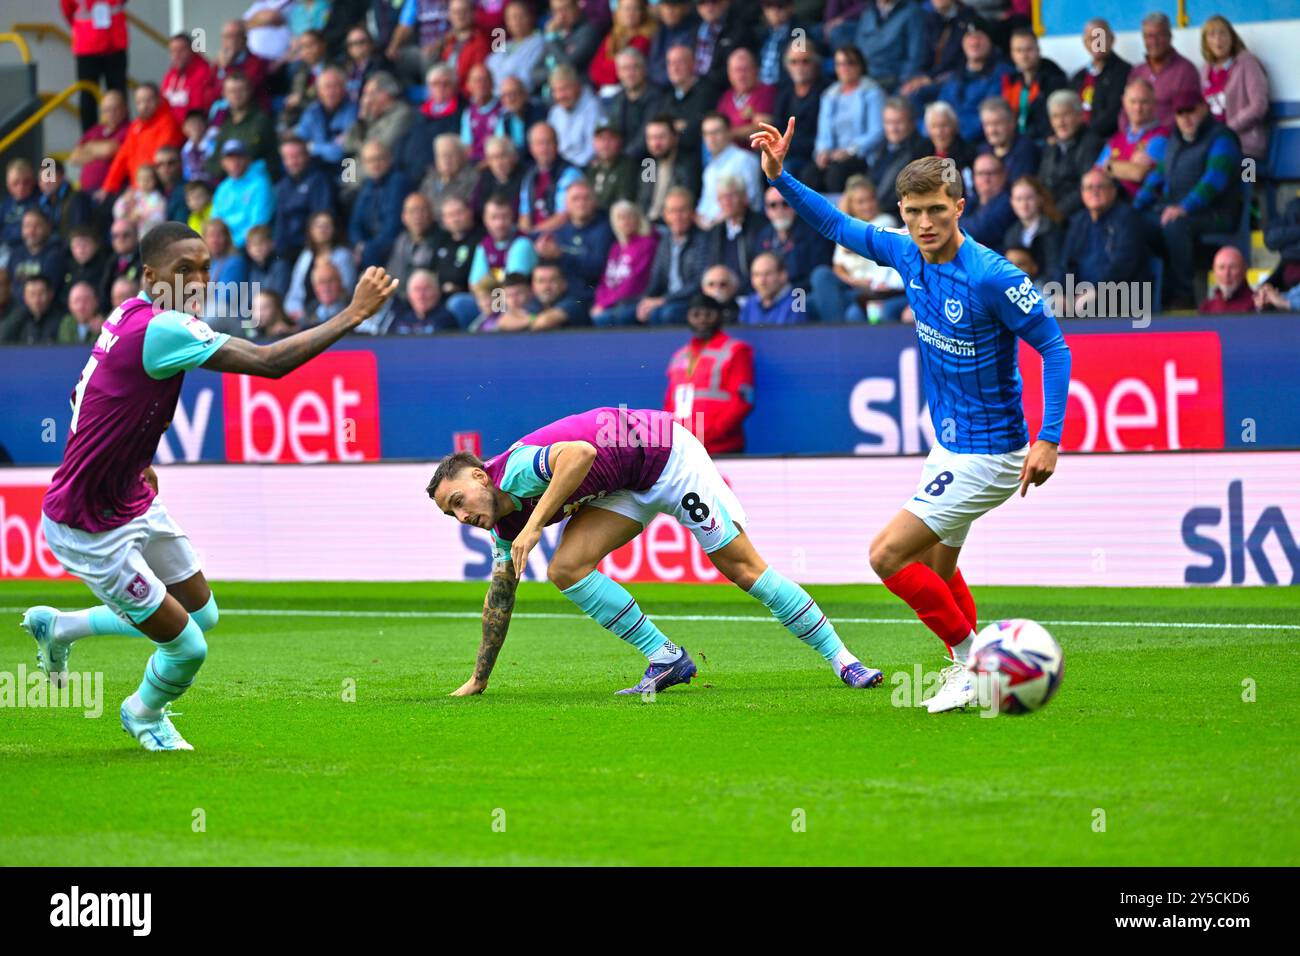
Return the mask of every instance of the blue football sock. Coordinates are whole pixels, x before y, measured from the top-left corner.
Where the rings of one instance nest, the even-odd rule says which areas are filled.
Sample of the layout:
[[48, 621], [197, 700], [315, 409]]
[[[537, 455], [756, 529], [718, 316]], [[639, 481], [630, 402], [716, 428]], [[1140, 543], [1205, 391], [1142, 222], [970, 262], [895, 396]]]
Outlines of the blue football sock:
[[219, 620], [219, 612], [214, 593], [209, 598], [203, 607], [191, 614], [193, 618], [205, 633], [211, 631], [217, 624]]
[[801, 586], [791, 581], [769, 566], [754, 584], [748, 592], [770, 610], [774, 617], [791, 633], [818, 652], [826, 660], [834, 665], [846, 663], [850, 657], [834, 628], [815, 602]]
[[636, 601], [625, 588], [602, 573], [593, 570], [582, 580], [562, 592], [590, 617], [603, 627], [634, 646], [650, 659], [668, 644], [667, 638], [641, 610]]
[[144, 677], [136, 693], [145, 706], [153, 710], [161, 710], [165, 704], [180, 697], [191, 685], [207, 654], [207, 645], [200, 627], [193, 617], [189, 616], [185, 627], [175, 639], [166, 643], [158, 643], [146, 666]]

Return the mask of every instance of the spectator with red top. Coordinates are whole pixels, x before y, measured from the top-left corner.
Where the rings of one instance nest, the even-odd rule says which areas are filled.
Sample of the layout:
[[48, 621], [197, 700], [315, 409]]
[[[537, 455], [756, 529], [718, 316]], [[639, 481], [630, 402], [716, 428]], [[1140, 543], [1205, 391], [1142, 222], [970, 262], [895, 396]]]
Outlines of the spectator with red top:
[[733, 141], [743, 146], [748, 144], [750, 135], [758, 130], [760, 123], [772, 123], [777, 92], [776, 86], [759, 82], [758, 62], [754, 54], [748, 49], [740, 48], [729, 54], [727, 65], [727, 75], [729, 87], [718, 100], [717, 109], [731, 120]]
[[99, 123], [83, 134], [69, 156], [69, 163], [81, 166], [80, 188], [91, 195], [101, 189], [113, 160], [125, 139], [128, 127], [128, 116], [125, 96], [117, 90], [111, 90], [102, 97], [99, 106]]
[[1267, 155], [1268, 143], [1267, 119], [1270, 106], [1270, 93], [1268, 77], [1261, 63], [1248, 49], [1229, 21], [1223, 16], [1216, 15], [1208, 18], [1202, 29], [1201, 47], [1204, 64], [1202, 75], [1202, 92], [1214, 119], [1225, 124], [1238, 136], [1244, 156], [1262, 159]]
[[697, 437], [711, 455], [742, 452], [745, 448], [744, 421], [753, 408], [754, 390], [753, 350], [749, 344], [729, 337], [723, 330], [725, 311], [723, 304], [703, 292], [696, 292], [689, 301], [687, 319], [693, 338], [674, 354], [667, 368], [668, 382], [664, 408]]
[[1129, 81], [1140, 78], [1151, 84], [1155, 98], [1155, 120], [1164, 126], [1171, 127], [1174, 121], [1174, 102], [1181, 94], [1192, 93], [1199, 96], [1202, 89], [1196, 67], [1173, 47], [1171, 22], [1164, 12], [1152, 12], [1142, 19], [1142, 37], [1146, 52], [1144, 61], [1135, 65], [1130, 72]]
[[475, 26], [475, 13], [473, 0], [451, 0], [448, 10], [449, 29], [434, 46], [433, 55], [440, 62], [452, 67], [455, 71], [459, 89], [468, 96], [469, 92], [468, 80], [470, 72], [474, 67], [483, 64], [491, 51], [489, 35]]
[[1170, 130], [1155, 118], [1155, 96], [1153, 87], [1148, 80], [1139, 77], [1131, 79], [1125, 90], [1123, 101], [1125, 121], [1107, 143], [1096, 162], [1115, 178], [1131, 199], [1136, 196], [1144, 181], [1164, 157]]
[[179, 147], [185, 141], [180, 126], [170, 108], [165, 106], [157, 86], [152, 83], [141, 83], [134, 91], [136, 118], [128, 127], [124, 141], [114, 157], [101, 187], [95, 194], [96, 202], [102, 202], [107, 195], [116, 193], [133, 181], [139, 166], [151, 163], [158, 149], [165, 146]]
[[1046, 104], [1051, 93], [1068, 85], [1066, 74], [1055, 62], [1042, 56], [1037, 37], [1031, 28], [1017, 28], [1011, 33], [1010, 54], [1015, 71], [1002, 77], [1002, 95], [1014, 115], [1017, 132], [1038, 141], [1045, 140], [1051, 133]]
[[1198, 311], [1209, 314], [1232, 313], [1247, 313], [1256, 311], [1256, 296], [1246, 278], [1247, 266], [1241, 251], [1234, 246], [1224, 246], [1217, 251], [1213, 261], [1214, 288], [1201, 304]]
[[1090, 58], [1089, 63], [1074, 74], [1071, 85], [1080, 98], [1084, 121], [1097, 139], [1108, 139], [1117, 130], [1124, 91], [1131, 67], [1129, 63], [1114, 52], [1114, 34], [1106, 19], [1093, 17], [1085, 24], [1082, 37], [1083, 45]]
[[178, 123], [182, 123], [190, 110], [208, 111], [217, 94], [214, 71], [206, 59], [193, 50], [191, 36], [179, 32], [170, 39], [168, 48], [170, 64], [161, 84], [161, 94], [168, 103]]
[[658, 28], [658, 23], [647, 7], [643, 0], [618, 0], [612, 28], [598, 47], [589, 67], [589, 76], [597, 89], [614, 87], [619, 82], [615, 60], [621, 51], [630, 47], [637, 50], [648, 59], [652, 40]]
[[[105, 89], [125, 92], [127, 85], [127, 57], [128, 33], [125, 8], [127, 0], [61, 0], [61, 9], [72, 30], [71, 44], [76, 61], [77, 81], [88, 81]], [[95, 126], [97, 114], [96, 101], [92, 94], [83, 91], [80, 100], [80, 117], [83, 134]]]
[[222, 28], [220, 45], [214, 64], [216, 95], [221, 96], [223, 81], [233, 72], [242, 73], [248, 80], [255, 100], [261, 108], [270, 111], [271, 103], [267, 77], [269, 64], [248, 49], [246, 28], [242, 20], [237, 19], [226, 22]]

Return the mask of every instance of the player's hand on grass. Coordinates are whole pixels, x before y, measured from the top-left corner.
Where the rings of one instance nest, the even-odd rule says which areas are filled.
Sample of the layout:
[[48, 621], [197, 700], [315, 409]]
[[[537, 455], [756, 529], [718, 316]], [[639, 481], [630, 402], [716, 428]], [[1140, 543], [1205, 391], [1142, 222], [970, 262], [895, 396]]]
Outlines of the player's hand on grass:
[[459, 697], [479, 695], [483, 693], [487, 685], [486, 681], [481, 681], [473, 676], [460, 687], [448, 695], [454, 697]]
[[1022, 467], [1020, 475], [1020, 496], [1025, 497], [1029, 484], [1041, 485], [1051, 477], [1056, 468], [1058, 453], [1058, 444], [1040, 439], [1033, 444]]
[[526, 527], [515, 539], [512, 544], [511, 554], [513, 566], [516, 570], [518, 578], [522, 580], [527, 568], [528, 555], [541, 539], [541, 531]]
[[790, 117], [784, 135], [775, 127], [767, 123], [760, 123], [758, 131], [750, 136], [751, 148], [760, 149], [762, 153], [761, 160], [762, 169], [769, 180], [775, 180], [781, 175], [784, 159], [789, 150], [795, 126], [795, 117]]
[[367, 267], [355, 289], [352, 301], [353, 310], [358, 313], [361, 320], [368, 319], [379, 311], [397, 289], [399, 282], [382, 268], [377, 266]]

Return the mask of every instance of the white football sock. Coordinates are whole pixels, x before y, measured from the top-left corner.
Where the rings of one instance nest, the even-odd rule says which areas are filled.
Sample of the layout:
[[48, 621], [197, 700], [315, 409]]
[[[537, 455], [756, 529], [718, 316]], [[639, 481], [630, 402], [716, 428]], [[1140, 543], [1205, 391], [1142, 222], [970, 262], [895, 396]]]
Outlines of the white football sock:
[[666, 664], [678, 660], [681, 656], [683, 651], [671, 641], [666, 641], [660, 648], [648, 655], [648, 661], [653, 664]]
[[967, 663], [968, 656], [976, 635], [972, 630], [965, 639], [957, 645], [953, 645], [951, 649], [954, 662], [963, 664]]
[[157, 710], [149, 707], [142, 701], [137, 693], [133, 693], [125, 702], [127, 709], [138, 718], [155, 720], [161, 716], [161, 710]]
[[846, 647], [841, 646], [832, 664], [833, 668], [837, 674], [845, 667], [853, 663], [858, 663], [859, 659], [854, 656]]
[[92, 635], [93, 630], [90, 618], [91, 609], [73, 611], [60, 611], [56, 618], [53, 630], [53, 639], [62, 642], [72, 642]]

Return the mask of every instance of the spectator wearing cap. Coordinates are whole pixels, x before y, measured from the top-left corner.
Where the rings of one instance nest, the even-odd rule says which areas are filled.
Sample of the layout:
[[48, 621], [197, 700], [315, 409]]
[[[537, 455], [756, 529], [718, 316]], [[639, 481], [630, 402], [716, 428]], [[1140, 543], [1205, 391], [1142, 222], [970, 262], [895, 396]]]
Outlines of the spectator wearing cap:
[[274, 185], [274, 215], [272, 232], [274, 245], [288, 260], [296, 257], [306, 236], [308, 221], [313, 214], [320, 211], [332, 211], [334, 207], [334, 179], [321, 166], [312, 164], [306, 142], [295, 136], [284, 137], [280, 147], [280, 156], [284, 174]]
[[605, 115], [619, 131], [623, 139], [625, 155], [639, 161], [645, 154], [644, 128], [648, 119], [660, 111], [664, 101], [662, 92], [648, 83], [645, 56], [634, 47], [627, 47], [617, 54], [615, 61], [619, 84], [618, 92], [606, 101]]
[[1041, 155], [1038, 145], [1031, 137], [1018, 131], [1013, 111], [1004, 98], [992, 97], [981, 104], [980, 115], [985, 143], [978, 148], [978, 153], [992, 153], [1000, 159], [1007, 172], [1008, 180], [1013, 182], [1022, 176], [1033, 175], [1037, 172]]
[[585, 170], [586, 178], [591, 182], [598, 206], [610, 209], [616, 201], [635, 199], [639, 189], [641, 166], [624, 152], [621, 131], [607, 116], [597, 122], [594, 143], [594, 157]]
[[1014, 71], [1003, 78], [1002, 96], [1012, 112], [1017, 133], [1029, 140], [1038, 141], [1046, 139], [1050, 134], [1046, 105], [1051, 93], [1068, 85], [1068, 80], [1063, 70], [1053, 61], [1042, 56], [1037, 37], [1031, 27], [1018, 27], [1011, 32], [1010, 50]]
[[647, 56], [649, 79], [656, 86], [666, 89], [673, 85], [669, 75], [667, 61], [668, 51], [674, 47], [681, 46], [691, 51], [691, 75], [694, 79], [694, 41], [701, 21], [694, 10], [693, 4], [685, 0], [661, 0], [655, 7], [660, 26], [652, 38]]
[[50, 221], [39, 207], [33, 207], [26, 210], [22, 219], [22, 243], [14, 249], [7, 266], [14, 285], [20, 296], [24, 283], [35, 276], [47, 277], [56, 300], [61, 298], [63, 291], [62, 283], [65, 272], [66, 248], [61, 240], [53, 235]]
[[602, 278], [614, 238], [609, 219], [599, 206], [591, 183], [585, 178], [574, 182], [566, 192], [565, 205], [568, 216], [566, 224], [553, 233], [539, 237], [536, 247], [537, 254], [542, 260], [558, 262], [569, 279], [572, 292], [584, 302], [591, 301], [596, 286]]
[[674, 45], [667, 50], [665, 62], [669, 84], [663, 97], [662, 111], [672, 116], [683, 150], [697, 154], [702, 144], [701, 125], [704, 116], [713, 109], [716, 102], [715, 92], [696, 75], [694, 47], [685, 45]]
[[758, 160], [752, 150], [740, 148], [731, 140], [729, 119], [720, 113], [714, 112], [705, 116], [702, 126], [704, 142], [712, 157], [703, 170], [701, 195], [697, 207], [697, 221], [702, 228], [708, 228], [721, 219], [722, 213], [718, 198], [719, 184], [723, 178], [732, 177], [739, 181], [748, 197], [750, 207], [760, 206], [762, 201], [761, 172]]
[[193, 48], [194, 41], [190, 35], [182, 32], [172, 36], [168, 43], [169, 67], [163, 78], [159, 92], [169, 105], [178, 124], [182, 124], [187, 114], [193, 109], [206, 113], [211, 107], [218, 88], [214, 71], [207, 59]]
[[534, 69], [542, 57], [545, 43], [542, 33], [536, 28], [536, 18], [530, 5], [522, 0], [513, 0], [505, 7], [505, 24], [507, 37], [501, 46], [489, 54], [485, 62], [492, 75], [495, 84], [499, 89], [506, 77], [516, 77], [527, 88], [532, 81]]
[[805, 289], [809, 287], [812, 273], [817, 267], [829, 264], [834, 246], [819, 234], [812, 226], [796, 215], [789, 204], [775, 187], [768, 187], [764, 197], [764, 210], [766, 221], [757, 234], [755, 245], [757, 251], [772, 252], [780, 256], [790, 282], [797, 288]]
[[383, 265], [387, 260], [401, 227], [401, 208], [408, 190], [404, 175], [395, 168], [390, 154], [381, 141], [373, 141], [365, 144], [360, 155], [363, 177], [349, 223], [349, 238], [359, 270], [363, 270], [373, 265]]
[[133, 180], [138, 167], [151, 162], [158, 149], [164, 146], [181, 146], [183, 136], [171, 110], [163, 104], [157, 86], [151, 83], [140, 83], [133, 93], [137, 117], [128, 127], [123, 143], [114, 156], [101, 187], [95, 194], [96, 202], [102, 202], [107, 195], [116, 193]]
[[694, 196], [688, 189], [677, 186], [670, 189], [664, 202], [663, 215], [666, 228], [658, 243], [648, 285], [636, 311], [637, 322], [652, 324], [677, 324], [685, 322], [689, 299], [697, 289], [708, 261], [707, 237], [694, 223]]
[[225, 177], [216, 188], [213, 198], [212, 215], [225, 223], [231, 234], [233, 244], [239, 251], [243, 249], [247, 232], [252, 226], [271, 224], [275, 209], [275, 194], [263, 159], [253, 159], [244, 143], [237, 139], [227, 139], [222, 147], [221, 164]]
[[435, 44], [432, 53], [439, 62], [452, 66], [456, 72], [458, 88], [464, 93], [469, 94], [468, 79], [470, 71], [476, 66], [483, 65], [491, 51], [491, 38], [487, 31], [479, 29], [474, 20], [475, 8], [474, 0], [451, 0], [448, 6], [449, 28]]
[[867, 75], [888, 92], [895, 92], [900, 85], [924, 74], [930, 63], [927, 26], [923, 8], [917, 0], [868, 0], [859, 20], [854, 42], [864, 58]]
[[1259, 60], [1248, 50], [1230, 22], [1220, 14], [1207, 19], [1201, 33], [1201, 47], [1204, 64], [1201, 75], [1202, 93], [1209, 105], [1212, 118], [1228, 126], [1239, 138], [1243, 155], [1259, 159], [1266, 157], [1268, 146], [1268, 132], [1267, 119], [1270, 107], [1270, 93], [1268, 76]]
[[1170, 130], [1155, 119], [1155, 94], [1150, 82], [1140, 77], [1130, 81], [1124, 92], [1123, 105], [1126, 122], [1111, 137], [1097, 159], [1096, 165], [1102, 166], [1121, 186], [1130, 198], [1134, 198], [1164, 156], [1168, 145]]
[[529, 149], [532, 165], [525, 174], [521, 185], [519, 202], [520, 230], [526, 234], [553, 232], [566, 222], [564, 195], [569, 186], [582, 175], [582, 171], [569, 163], [559, 155], [555, 131], [546, 122], [538, 122], [531, 127], [528, 134]]
[[707, 232], [707, 259], [711, 263], [724, 265], [739, 277], [742, 291], [748, 291], [750, 263], [758, 251], [759, 235], [767, 224], [763, 215], [752, 208], [743, 182], [733, 176], [724, 176], [717, 183], [717, 199], [720, 209], [720, 218]]
[[604, 273], [596, 288], [590, 316], [594, 325], [629, 325], [637, 321], [637, 307], [648, 285], [659, 239], [640, 210], [631, 201], [621, 200], [613, 205], [610, 212], [610, 224], [615, 240], [610, 249]]
[[841, 192], [848, 177], [865, 170], [883, 142], [882, 112], [885, 95], [880, 85], [865, 75], [865, 62], [856, 46], [844, 46], [834, 52], [834, 63], [837, 80], [822, 95], [818, 121], [813, 165], [805, 172], [806, 181], [815, 189], [831, 193]]
[[1083, 173], [1094, 164], [1099, 146], [1099, 141], [1084, 121], [1081, 102], [1077, 93], [1071, 89], [1059, 89], [1048, 97], [1047, 110], [1053, 135], [1043, 148], [1037, 176], [1052, 197], [1057, 208], [1066, 221], [1082, 207], [1079, 186]]
[[692, 333], [691, 340], [674, 353], [668, 365], [664, 409], [697, 437], [711, 455], [742, 452], [745, 447], [744, 420], [752, 412], [754, 400], [753, 346], [727, 335], [723, 328], [727, 314], [727, 305], [701, 290], [688, 299], [687, 321]]
[[1164, 156], [1144, 182], [1132, 204], [1143, 213], [1166, 257], [1165, 292], [1169, 309], [1194, 308], [1192, 282], [1196, 267], [1196, 245], [1201, 234], [1230, 230], [1236, 222], [1242, 200], [1240, 176], [1241, 150], [1236, 134], [1210, 116], [1209, 109], [1198, 91], [1181, 91], [1173, 103], [1177, 130], [1170, 138]]
[[208, 173], [215, 180], [219, 178], [224, 167], [224, 145], [231, 140], [238, 140], [246, 154], [253, 160], [262, 162], [268, 175], [279, 175], [279, 159], [276, 151], [278, 142], [274, 122], [269, 114], [256, 104], [249, 78], [237, 72], [231, 72], [225, 78], [222, 87], [227, 107], [224, 120], [220, 123], [213, 141], [213, 154], [208, 163]]
[[[557, 134], [559, 154], [569, 163], [581, 167], [590, 163], [594, 154], [593, 142], [596, 126], [601, 117], [600, 103], [595, 93], [581, 83], [578, 73], [572, 66], [563, 63], [550, 72], [549, 83], [552, 101], [546, 120]], [[576, 8], [576, 0], [563, 1]]]
[[898, 198], [894, 183], [902, 169], [916, 159], [932, 155], [935, 147], [917, 131], [913, 102], [904, 96], [894, 96], [887, 99], [882, 110], [883, 146], [870, 167], [869, 176], [874, 186], [879, 205], [890, 210], [897, 208]]
[[1085, 125], [1098, 141], [1105, 141], [1118, 130], [1124, 90], [1128, 82], [1131, 65], [1114, 51], [1115, 41], [1112, 29], [1106, 19], [1095, 17], [1088, 20], [1083, 29], [1082, 43], [1090, 58], [1089, 63], [1075, 73], [1071, 81], [1072, 88], [1079, 95]]
[[17, 297], [21, 303], [0, 329], [0, 344], [14, 344], [27, 345], [56, 343], [63, 316], [57, 306], [57, 301], [50, 278], [39, 273], [28, 278], [20, 288]]
[[1216, 252], [1213, 262], [1214, 287], [1200, 305], [1199, 312], [1211, 314], [1230, 313], [1247, 313], [1256, 311], [1256, 296], [1246, 278], [1247, 265], [1241, 251], [1234, 246], [1223, 246]]
[[700, 188], [701, 172], [697, 158], [683, 152], [673, 119], [669, 114], [659, 114], [647, 123], [645, 134], [649, 159], [653, 161], [654, 176], [639, 176], [635, 200], [653, 224], [663, 220], [663, 209], [668, 193], [675, 188], [685, 188], [693, 197]]
[[[344, 138], [344, 150], [350, 155], [360, 155], [364, 147], [373, 144], [382, 145], [391, 160], [400, 141], [415, 121], [415, 111], [403, 100], [401, 87], [392, 73], [378, 71], [365, 82], [357, 121]], [[362, 163], [361, 176], [365, 177], [365, 164]]]
[[658, 27], [657, 22], [643, 0], [617, 0], [611, 29], [600, 44], [590, 64], [588, 72], [592, 82], [598, 89], [613, 91], [619, 81], [616, 64], [616, 56], [625, 49], [636, 49], [645, 59], [650, 49], [651, 41]]
[[780, 256], [772, 252], [762, 252], [755, 256], [750, 266], [750, 279], [754, 292], [746, 300], [741, 309], [739, 320], [740, 325], [783, 325], [802, 324], [808, 320], [803, 297], [796, 301], [794, 290], [789, 281], [785, 266]]
[[126, 99], [122, 92], [111, 90], [104, 94], [99, 104], [99, 123], [83, 134], [70, 154], [68, 162], [80, 166], [80, 188], [88, 194], [94, 194], [100, 189], [115, 156], [125, 139], [128, 129]]
[[[1091, 287], [1103, 282], [1143, 281], [1149, 278], [1149, 256], [1140, 217], [1127, 202], [1118, 202], [1119, 191], [1117, 182], [1100, 167], [1093, 167], [1083, 175], [1080, 188], [1083, 208], [1072, 217], [1067, 228], [1054, 281], [1064, 283], [1065, 275], [1073, 275], [1076, 285], [1087, 282]], [[1086, 287], [1075, 307], [1087, 304]]]
[[726, 86], [726, 65], [731, 52], [738, 48], [757, 49], [757, 40], [754, 30], [749, 24], [750, 12], [745, 5], [726, 0], [703, 0], [695, 5], [701, 20], [694, 39], [696, 75], [712, 89], [714, 100]]
[[93, 209], [89, 196], [68, 182], [62, 161], [56, 159], [48, 166], [39, 180], [40, 195], [38, 204], [62, 240], [67, 241], [72, 227], [91, 224], [93, 217]]
[[1162, 12], [1152, 12], [1143, 18], [1141, 25], [1142, 38], [1146, 53], [1144, 60], [1132, 67], [1129, 76], [1130, 83], [1135, 79], [1145, 79], [1153, 87], [1155, 99], [1155, 120], [1170, 128], [1174, 125], [1175, 103], [1186, 98], [1186, 94], [1201, 95], [1200, 78], [1194, 65], [1177, 51], [1172, 44], [1172, 28], [1168, 16]]
[[357, 117], [357, 106], [347, 94], [345, 75], [342, 70], [332, 66], [324, 68], [316, 81], [316, 100], [306, 107], [296, 129], [297, 136], [306, 142], [311, 157], [321, 163], [333, 174], [339, 173], [345, 154], [345, 140]]
[[530, 85], [533, 90], [542, 90], [549, 82], [551, 98], [555, 99], [554, 72], [559, 67], [569, 68], [577, 80], [587, 68], [601, 43], [601, 37], [596, 26], [584, 16], [577, 0], [550, 0], [549, 9], [550, 15], [546, 22], [543, 52], [533, 69]]
[[[965, 58], [964, 64], [937, 87], [937, 99], [949, 103], [957, 114], [959, 131], [962, 138], [970, 142], [979, 142], [983, 134], [979, 112], [980, 104], [990, 97], [1001, 96], [1003, 79], [1010, 73], [1010, 68], [1000, 57], [992, 43], [986, 26], [975, 20], [968, 27], [962, 38], [962, 48]], [[935, 87], [927, 87], [924, 92], [926, 99], [934, 99]]]
[[727, 116], [732, 124], [733, 141], [743, 147], [748, 147], [751, 134], [758, 131], [760, 123], [773, 123], [776, 92], [775, 86], [758, 82], [758, 60], [750, 50], [742, 48], [730, 52], [727, 67], [728, 88], [719, 98], [717, 110]]
[[810, 39], [801, 44], [787, 46], [783, 65], [789, 80], [778, 86], [774, 115], [778, 117], [793, 117], [796, 121], [795, 129], [784, 164], [796, 178], [800, 178], [804, 169], [813, 161], [824, 85], [821, 79], [821, 59], [816, 46]]

